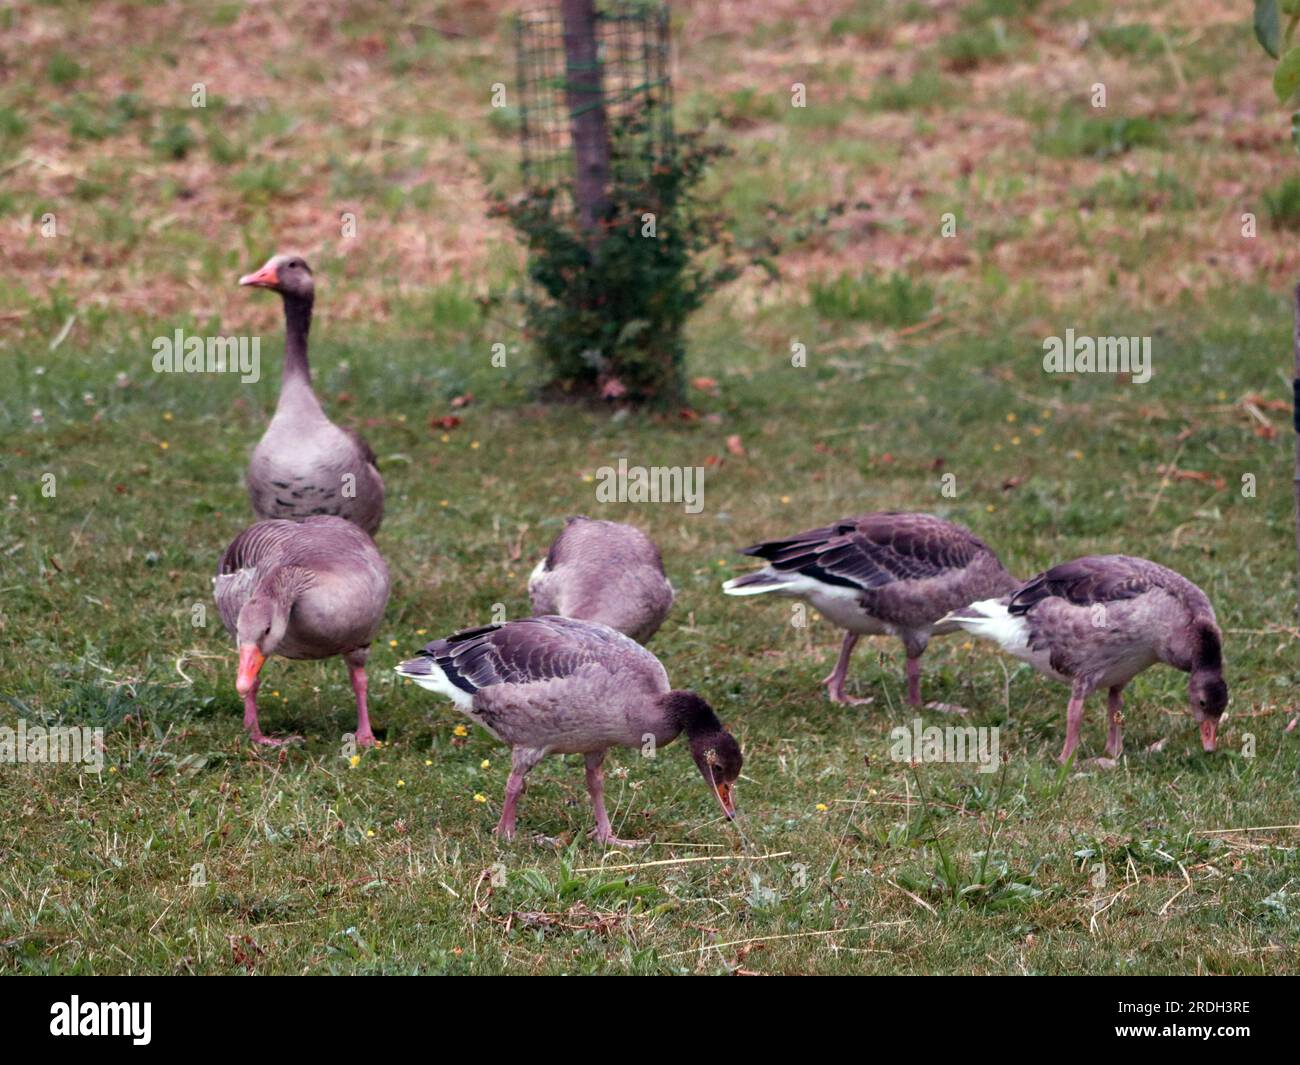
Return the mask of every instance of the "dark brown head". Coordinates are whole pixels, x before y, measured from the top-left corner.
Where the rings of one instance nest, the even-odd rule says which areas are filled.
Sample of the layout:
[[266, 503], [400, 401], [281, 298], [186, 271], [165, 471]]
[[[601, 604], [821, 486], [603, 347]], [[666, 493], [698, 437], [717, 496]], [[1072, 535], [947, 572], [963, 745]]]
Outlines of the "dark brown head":
[[667, 693], [662, 701], [676, 724], [686, 733], [692, 756], [701, 774], [714, 791], [727, 817], [735, 818], [734, 785], [742, 770], [743, 756], [736, 739], [725, 729], [708, 703], [694, 692], [677, 690]]
[[1228, 703], [1228, 690], [1222, 674], [1222, 660], [1221, 639], [1217, 625], [1207, 620], [1200, 620], [1193, 625], [1193, 650], [1192, 667], [1189, 680], [1189, 698], [1193, 715], [1200, 728], [1204, 750], [1211, 753], [1216, 749], [1218, 725]]
[[283, 296], [310, 301], [314, 295], [314, 279], [310, 268], [302, 256], [291, 254], [276, 254], [259, 270], [240, 278], [239, 285], [264, 288], [278, 292]]

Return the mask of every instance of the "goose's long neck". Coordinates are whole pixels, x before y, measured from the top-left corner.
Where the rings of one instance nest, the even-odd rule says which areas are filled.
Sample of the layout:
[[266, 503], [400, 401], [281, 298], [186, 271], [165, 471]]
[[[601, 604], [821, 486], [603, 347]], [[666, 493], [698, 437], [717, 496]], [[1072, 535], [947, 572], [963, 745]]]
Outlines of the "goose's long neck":
[[312, 394], [310, 369], [308, 361], [307, 348], [312, 312], [312, 298], [285, 293], [283, 300], [286, 328], [285, 355], [281, 387], [281, 401], [287, 396], [299, 393]]

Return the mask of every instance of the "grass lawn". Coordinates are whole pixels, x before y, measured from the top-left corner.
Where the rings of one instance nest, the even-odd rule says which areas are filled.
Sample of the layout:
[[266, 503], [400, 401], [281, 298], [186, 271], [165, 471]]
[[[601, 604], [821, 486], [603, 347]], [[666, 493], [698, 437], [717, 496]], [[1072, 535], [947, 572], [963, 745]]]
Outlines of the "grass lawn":
[[[518, 283], [521, 258], [509, 232], [485, 217], [487, 194], [515, 181], [510, 127], [487, 106], [492, 83], [514, 77], [506, 5], [339, 3], [14, 5], [0, 16], [0, 353], [7, 370], [0, 406], [0, 725], [57, 721], [106, 727], [106, 769], [0, 765], [0, 971], [20, 973], [1286, 973], [1300, 963], [1300, 733], [1282, 731], [1298, 707], [1292, 497], [1287, 286], [1300, 275], [1285, 118], [1271, 106], [1267, 64], [1238, 5], [1119, 2], [836, 3], [833, 20], [764, 0], [744, 19], [719, 6], [679, 5], [677, 87], [683, 122], [704, 116], [739, 153], [713, 180], [742, 234], [761, 235], [769, 200], [803, 212], [835, 199], [866, 203], [781, 256], [781, 282], [745, 276], [692, 320], [688, 409], [625, 415], [537, 401], [538, 370], [510, 310], [481, 317], [475, 297]], [[863, 641], [849, 678], [871, 707], [832, 706], [816, 683], [833, 664], [840, 634], [824, 621], [794, 627], [787, 603], [724, 598], [718, 585], [750, 566], [735, 547], [870, 509], [924, 509], [969, 525], [1021, 576], [1078, 555], [1119, 551], [1163, 561], [1203, 586], [1222, 624], [1231, 704], [1216, 756], [1202, 754], [1180, 672], [1152, 668], [1127, 690], [1126, 758], [1115, 770], [1057, 767], [1068, 690], [961, 636], [934, 640], [924, 660], [925, 697], [973, 707], [970, 724], [999, 727], [1005, 770], [892, 761], [889, 730], [911, 723], [897, 641]], [[737, 822], [723, 822], [680, 740], [651, 760], [613, 751], [607, 795], [617, 834], [654, 841], [640, 852], [606, 852], [584, 837], [591, 822], [579, 759], [548, 759], [531, 774], [515, 843], [492, 836], [510, 760], [503, 746], [389, 668], [437, 635], [527, 608], [526, 575], [571, 512], [637, 522], [659, 542], [679, 600], [653, 644], [674, 683], [708, 697], [746, 751]], [[355, 722], [344, 664], [267, 662], [262, 727], [308, 735], [301, 748], [254, 750], [243, 736], [233, 649], [210, 600], [219, 553], [251, 517], [240, 478], [276, 398], [282, 330], [278, 300], [234, 285], [278, 247], [303, 249], [318, 275], [311, 355], [317, 391], [334, 419], [363, 430], [381, 459], [389, 503], [378, 541], [395, 580], [384, 629], [371, 657], [371, 714], [383, 746], [349, 761], [339, 739]], [[262, 335], [263, 379], [153, 374], [151, 339], [175, 331]], [[704, 510], [597, 503], [595, 471], [619, 461], [706, 467]], [[1065, 333], [1152, 337], [1152, 380], [1044, 374], [1043, 339]], [[1079, 758], [1102, 754], [1104, 699], [1093, 697]], [[791, 82], [809, 85], [806, 114], [789, 108]], [[1087, 105], [1096, 81], [1110, 89], [1104, 118]], [[338, 218], [358, 215], [356, 239], [340, 239]], [[207, 84], [208, 108], [189, 106], [193, 83]]]

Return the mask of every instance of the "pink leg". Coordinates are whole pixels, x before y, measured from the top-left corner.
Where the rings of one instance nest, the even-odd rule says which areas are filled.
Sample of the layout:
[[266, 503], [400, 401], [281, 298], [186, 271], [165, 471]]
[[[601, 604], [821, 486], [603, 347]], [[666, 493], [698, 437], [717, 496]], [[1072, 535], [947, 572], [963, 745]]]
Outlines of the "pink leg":
[[1081, 684], [1076, 683], [1073, 688], [1067, 711], [1067, 734], [1064, 746], [1058, 760], [1063, 764], [1068, 761], [1079, 741], [1081, 726], [1088, 689]]
[[274, 738], [266, 736], [260, 730], [256, 700], [261, 681], [260, 675], [256, 680], [252, 689], [244, 698], [245, 713], [244, 718], [244, 726], [254, 743], [261, 745], [274, 747], [301, 740], [300, 736], [292, 736], [281, 738]]
[[1122, 688], [1117, 686], [1110, 688], [1108, 695], [1108, 713], [1110, 722], [1106, 750], [1108, 755], [1112, 758], [1118, 758], [1121, 754], [1123, 749], [1122, 730], [1123, 721], [1122, 710]]
[[501, 816], [495, 830], [498, 835], [507, 840], [513, 839], [515, 833], [516, 803], [525, 790], [525, 777], [543, 756], [543, 752], [526, 748], [513, 748], [512, 753], [512, 769], [507, 782]]
[[906, 663], [907, 691], [907, 702], [914, 707], [922, 706], [922, 701], [920, 683], [921, 669], [920, 656], [914, 658], [908, 657]]
[[348, 665], [352, 687], [355, 695], [357, 707], [357, 726], [355, 734], [355, 743], [361, 747], [373, 747], [376, 741], [369, 722], [367, 699], [368, 683], [363, 659], [359, 665], [349, 660]]
[[830, 700], [839, 704], [866, 705], [873, 702], [873, 698], [859, 698], [846, 695], [844, 687], [850, 657], [860, 637], [858, 633], [846, 632], [835, 668], [821, 683], [827, 687]]
[[645, 845], [641, 842], [622, 840], [613, 835], [603, 798], [604, 786], [604, 776], [602, 766], [605, 755], [604, 751], [586, 755], [586, 780], [596, 820], [596, 826], [592, 834], [597, 841], [612, 847], [632, 847]]

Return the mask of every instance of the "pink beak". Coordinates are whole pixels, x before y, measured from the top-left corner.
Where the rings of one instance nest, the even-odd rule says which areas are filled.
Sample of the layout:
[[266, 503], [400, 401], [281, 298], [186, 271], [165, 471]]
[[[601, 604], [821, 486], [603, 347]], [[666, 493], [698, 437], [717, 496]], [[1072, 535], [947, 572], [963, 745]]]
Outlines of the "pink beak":
[[279, 284], [277, 271], [273, 265], [268, 264], [259, 270], [240, 278], [239, 283], [242, 286], [273, 288]]
[[1215, 719], [1208, 718], [1200, 722], [1200, 729], [1204, 751], [1209, 752], [1216, 751], [1218, 721]]
[[247, 696], [255, 687], [260, 669], [265, 661], [265, 657], [254, 643], [240, 645], [240, 660], [236, 683], [236, 690], [240, 696]]

